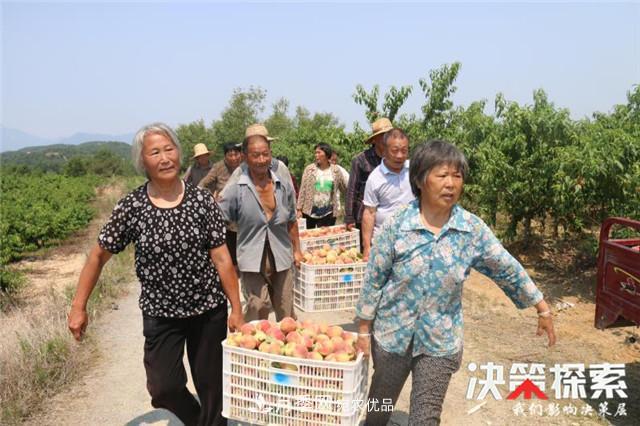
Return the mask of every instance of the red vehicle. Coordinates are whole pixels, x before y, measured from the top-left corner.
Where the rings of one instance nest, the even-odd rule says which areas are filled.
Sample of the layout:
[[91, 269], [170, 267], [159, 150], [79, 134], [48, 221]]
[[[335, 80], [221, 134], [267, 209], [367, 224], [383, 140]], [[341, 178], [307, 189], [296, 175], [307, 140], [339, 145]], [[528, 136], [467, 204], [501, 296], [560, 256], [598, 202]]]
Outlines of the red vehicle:
[[[600, 233], [597, 281], [595, 327], [601, 329], [609, 327], [632, 325], [640, 326], [640, 221], [621, 218], [608, 218], [602, 224]], [[610, 233], [613, 225], [634, 229], [639, 236], [623, 239], [610, 239]]]

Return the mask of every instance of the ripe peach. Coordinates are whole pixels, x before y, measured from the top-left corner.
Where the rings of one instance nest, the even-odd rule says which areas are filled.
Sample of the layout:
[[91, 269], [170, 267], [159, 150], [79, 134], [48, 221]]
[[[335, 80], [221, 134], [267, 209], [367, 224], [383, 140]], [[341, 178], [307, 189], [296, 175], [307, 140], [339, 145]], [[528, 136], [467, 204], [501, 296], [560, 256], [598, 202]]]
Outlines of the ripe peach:
[[263, 320], [259, 321], [256, 327], [256, 329], [262, 331], [266, 333], [272, 326], [272, 324], [270, 321], [266, 320]]
[[318, 360], [323, 360], [323, 356], [319, 353], [316, 351], [312, 351], [308, 353], [307, 358], [307, 359]]
[[332, 336], [331, 341], [333, 344], [334, 348], [334, 352], [344, 351], [346, 349], [346, 345], [344, 341], [341, 337], [333, 337]]
[[294, 331], [298, 328], [298, 324], [297, 323], [293, 318], [289, 317], [285, 317], [280, 323], [280, 329], [282, 332], [286, 334], [290, 332]]
[[302, 344], [296, 344], [292, 354], [293, 357], [298, 358], [306, 359], [308, 356], [308, 350], [306, 346]]
[[323, 341], [316, 342], [313, 348], [314, 350], [318, 352], [325, 357], [333, 352], [334, 348], [333, 346], [333, 342], [330, 340], [321, 340]]
[[272, 328], [268, 330], [267, 335], [272, 338], [282, 342], [286, 341], [285, 340], [285, 336], [283, 332], [276, 326], [273, 326]]
[[298, 343], [302, 343], [303, 341], [303, 337], [299, 332], [295, 331], [291, 331], [286, 335], [286, 339], [285, 339], [287, 343], [291, 342]]
[[241, 328], [240, 330], [243, 335], [252, 335], [254, 334], [256, 330], [254, 325], [250, 323], [245, 323]]
[[255, 333], [254, 337], [260, 342], [266, 341], [268, 337], [266, 333], [260, 330], [259, 330]]
[[255, 349], [258, 345], [258, 341], [254, 336], [248, 335], [243, 335], [240, 339], [240, 346], [246, 349]]
[[342, 327], [338, 326], [329, 326], [326, 333], [328, 337], [339, 337], [342, 335], [343, 331]]
[[338, 362], [348, 362], [352, 359], [351, 358], [350, 354], [344, 351], [336, 351], [338, 352], [334, 352], [333, 354]]
[[288, 356], [292, 356], [297, 344], [294, 342], [288, 342], [290, 343], [286, 343], [281, 349], [281, 353], [284, 355]]

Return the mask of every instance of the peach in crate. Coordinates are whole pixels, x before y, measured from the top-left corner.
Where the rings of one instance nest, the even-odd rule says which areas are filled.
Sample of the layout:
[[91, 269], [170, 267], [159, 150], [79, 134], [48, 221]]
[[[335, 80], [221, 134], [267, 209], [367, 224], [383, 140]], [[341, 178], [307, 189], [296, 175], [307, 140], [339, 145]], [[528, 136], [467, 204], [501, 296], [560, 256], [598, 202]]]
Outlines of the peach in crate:
[[300, 232], [301, 250], [309, 250], [322, 249], [324, 245], [334, 249], [341, 246], [347, 249], [353, 248], [360, 250], [359, 230], [355, 229], [348, 231], [344, 225], [337, 225], [335, 226], [316, 228]]
[[223, 415], [229, 419], [260, 425], [295, 425], [299, 426], [338, 425], [352, 426], [358, 425], [366, 409], [368, 360], [359, 353], [353, 361], [340, 361], [340, 357], [346, 357], [343, 352], [331, 355], [328, 360], [321, 360], [322, 355], [314, 351], [312, 356], [296, 358], [296, 352], [303, 352], [304, 345], [292, 344], [292, 356], [286, 356], [265, 351], [264, 352], [231, 345], [225, 340], [223, 344]]

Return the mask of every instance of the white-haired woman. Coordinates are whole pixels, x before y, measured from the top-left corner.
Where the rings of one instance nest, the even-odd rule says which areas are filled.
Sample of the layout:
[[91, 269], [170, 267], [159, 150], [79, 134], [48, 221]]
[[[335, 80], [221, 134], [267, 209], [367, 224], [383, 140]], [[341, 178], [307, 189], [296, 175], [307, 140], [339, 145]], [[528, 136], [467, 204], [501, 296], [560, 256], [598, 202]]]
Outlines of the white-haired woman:
[[[80, 340], [88, 323], [86, 305], [103, 267], [113, 254], [120, 252], [130, 243], [135, 243], [135, 271], [141, 284], [139, 304], [143, 314], [144, 358], [148, 389], [153, 407], [169, 409], [187, 425], [226, 424], [222, 415], [222, 356], [221, 341], [225, 338], [227, 326], [234, 331], [243, 324], [237, 276], [225, 243], [225, 230], [223, 217], [209, 192], [183, 182], [179, 176], [181, 152], [176, 133], [164, 123], [154, 123], [141, 128], [134, 137], [132, 153], [136, 167], [147, 175], [148, 181], [118, 202], [108, 221], [103, 227], [80, 275], [77, 290], [69, 313], [68, 326], [75, 338]], [[182, 362], [185, 344], [199, 403], [186, 388], [187, 376]], [[227, 298], [231, 304], [231, 314], [227, 315]]]
[[[493, 279], [518, 308], [535, 306], [538, 315], [537, 334], [547, 333], [550, 347], [555, 343], [555, 335], [549, 307], [521, 264], [507, 252], [484, 222], [457, 204], [468, 172], [467, 160], [459, 150], [447, 142], [435, 140], [423, 144], [415, 149], [410, 162], [410, 184], [416, 200], [399, 210], [385, 221], [372, 249], [362, 290], [356, 309], [359, 320], [358, 347], [366, 353], [372, 352], [374, 369], [369, 396], [379, 401], [388, 400], [395, 404], [408, 374], [412, 372], [409, 425], [439, 425], [442, 405], [451, 376], [460, 367], [463, 347], [462, 298], [462, 285], [473, 268]], [[386, 425], [392, 411], [372, 411], [367, 414], [367, 425]]]

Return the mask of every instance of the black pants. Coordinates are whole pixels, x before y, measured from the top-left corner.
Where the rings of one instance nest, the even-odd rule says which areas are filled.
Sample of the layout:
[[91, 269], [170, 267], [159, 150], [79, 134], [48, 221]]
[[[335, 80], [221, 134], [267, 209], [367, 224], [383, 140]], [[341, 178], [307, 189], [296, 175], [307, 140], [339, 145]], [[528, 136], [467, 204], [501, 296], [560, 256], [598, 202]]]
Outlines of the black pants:
[[336, 220], [335, 216], [330, 214], [321, 218], [314, 218], [305, 214], [303, 215], [306, 220], [306, 225], [307, 229], [313, 229], [317, 227], [330, 226], [335, 225]]
[[[151, 403], [153, 407], [166, 409], [172, 412], [187, 426], [226, 425], [226, 419], [222, 417], [222, 349], [221, 342], [225, 339], [227, 328], [227, 308], [226, 304], [198, 316], [183, 319], [143, 317], [143, 333], [145, 337], [144, 352], [144, 362], [147, 378], [147, 388], [152, 398]], [[200, 403], [194, 397], [186, 388], [187, 378], [183, 362], [185, 343], [191, 372]]]

